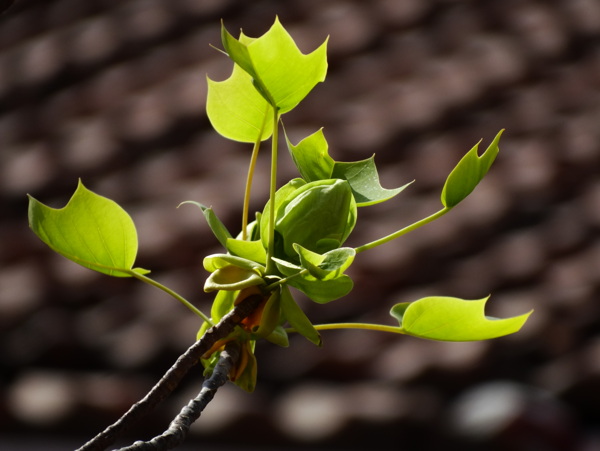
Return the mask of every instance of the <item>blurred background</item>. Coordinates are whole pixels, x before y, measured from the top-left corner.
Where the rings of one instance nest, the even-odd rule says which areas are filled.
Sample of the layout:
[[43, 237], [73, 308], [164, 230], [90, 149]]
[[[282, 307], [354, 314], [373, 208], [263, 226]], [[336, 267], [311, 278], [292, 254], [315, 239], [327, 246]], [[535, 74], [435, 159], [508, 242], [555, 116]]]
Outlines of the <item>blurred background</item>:
[[[400, 450], [600, 450], [600, 3], [596, 0], [376, 0], [368, 1], [264, 0], [18, 0], [0, 20], [0, 450], [74, 449], [118, 418], [133, 402], [138, 401], [194, 339], [200, 320], [171, 298], [134, 280], [109, 278], [84, 269], [49, 251], [27, 227], [27, 193], [54, 207], [63, 207], [81, 178], [87, 187], [118, 202], [130, 213], [139, 231], [139, 266], [153, 270], [153, 276], [208, 312], [212, 297], [203, 292], [202, 257], [221, 250], [195, 207], [175, 207], [187, 199], [211, 205], [231, 230], [238, 230], [249, 147], [223, 139], [211, 130], [205, 114], [206, 76], [223, 81], [232, 70], [228, 59], [208, 45], [220, 46], [220, 19], [233, 34], [263, 35], [277, 15], [304, 52], [312, 51], [329, 35], [327, 80], [284, 120], [294, 143], [323, 126], [334, 159], [345, 162], [375, 156], [384, 186], [390, 188], [417, 181], [391, 202], [359, 210], [359, 224], [349, 244], [360, 245], [437, 211], [444, 178], [463, 154], [482, 138], [484, 149], [500, 129], [506, 128], [497, 162], [477, 190], [448, 216], [391, 244], [359, 255], [350, 271], [357, 288], [348, 296], [325, 306], [303, 303], [313, 322], [357, 321], [395, 323], [387, 314], [391, 305], [434, 294], [476, 299], [492, 294], [487, 311], [494, 316], [510, 316], [536, 309], [521, 333], [489, 342], [442, 343], [361, 331], [324, 332], [322, 349], [294, 336], [288, 350], [265, 344], [258, 345], [259, 383], [253, 395], [226, 385], [196, 424], [184, 449], [324, 449], [357, 450], [395, 447]], [[200, 388], [202, 372], [197, 367], [172, 397], [125, 438], [154, 437]], [[263, 152], [253, 193], [253, 208], [262, 209], [267, 193], [268, 156]], [[285, 151], [281, 159], [281, 182], [296, 174]]]

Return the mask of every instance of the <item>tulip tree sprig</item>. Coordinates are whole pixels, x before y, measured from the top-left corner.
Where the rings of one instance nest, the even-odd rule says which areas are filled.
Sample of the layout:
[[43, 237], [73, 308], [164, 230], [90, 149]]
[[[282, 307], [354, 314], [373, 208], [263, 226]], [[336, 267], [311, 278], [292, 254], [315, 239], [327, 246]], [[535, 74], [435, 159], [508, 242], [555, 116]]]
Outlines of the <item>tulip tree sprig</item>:
[[[343, 328], [360, 328], [410, 335], [434, 340], [457, 341], [483, 340], [514, 333], [520, 329], [531, 312], [516, 317], [501, 319], [486, 317], [483, 310], [487, 299], [473, 300], [435, 296], [393, 306], [389, 314], [398, 321], [398, 326], [356, 323], [313, 325], [294, 299], [293, 291], [302, 292], [315, 303], [327, 303], [343, 297], [353, 289], [353, 281], [345, 272], [359, 253], [378, 247], [445, 215], [469, 195], [486, 174], [498, 153], [501, 130], [480, 156], [477, 143], [458, 163], [448, 176], [441, 192], [441, 209], [425, 218], [377, 240], [353, 248], [344, 245], [357, 223], [359, 209], [391, 200], [411, 184], [388, 190], [381, 186], [374, 158], [351, 162], [334, 161], [321, 128], [294, 145], [284, 133], [283, 117], [299, 105], [317, 84], [325, 80], [327, 70], [326, 41], [311, 53], [303, 54], [277, 18], [272, 27], [258, 39], [242, 34], [237, 39], [222, 25], [221, 34], [224, 52], [233, 62], [232, 75], [222, 82], [208, 79], [207, 114], [214, 129], [225, 138], [253, 145], [243, 203], [241, 232], [234, 237], [210, 208], [193, 201], [183, 202], [198, 205], [224, 252], [205, 257], [203, 265], [209, 274], [203, 290], [216, 293], [209, 315], [202, 313], [182, 297], [147, 276], [148, 271], [133, 267], [137, 250], [137, 234], [131, 218], [114, 202], [90, 191], [81, 183], [64, 209], [52, 209], [30, 197], [29, 221], [34, 232], [55, 251], [88, 268], [116, 277], [134, 277], [162, 289], [183, 303], [202, 319], [198, 339], [249, 296], [261, 296], [260, 306], [229, 335], [217, 341], [201, 358], [207, 373], [211, 372], [225, 346], [234, 342], [240, 349], [240, 358], [229, 374], [230, 380], [250, 392], [256, 385], [256, 360], [253, 349], [257, 340], [264, 339], [281, 346], [288, 346], [288, 333], [299, 333], [315, 344], [322, 345], [319, 331]], [[261, 143], [271, 140], [271, 165], [268, 201], [250, 222], [249, 208], [254, 171]], [[280, 127], [284, 134], [288, 150], [300, 176], [277, 187], [278, 145]]]

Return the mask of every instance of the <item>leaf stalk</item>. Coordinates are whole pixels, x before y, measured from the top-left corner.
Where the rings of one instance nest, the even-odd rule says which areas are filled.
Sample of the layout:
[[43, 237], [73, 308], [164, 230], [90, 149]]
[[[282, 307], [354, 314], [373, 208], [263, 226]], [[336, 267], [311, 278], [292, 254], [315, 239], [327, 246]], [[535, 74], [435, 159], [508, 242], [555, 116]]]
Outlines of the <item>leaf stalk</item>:
[[211, 326], [214, 324], [210, 318], [188, 301], [182, 296], [177, 293], [171, 289], [148, 277], [137, 272], [132, 270], [126, 272], [133, 277], [134, 277], [165, 292], [177, 300]]
[[[320, 331], [325, 330], [354, 329], [370, 330], [377, 331], [395, 333], [400, 334], [404, 334], [403, 328], [396, 326], [390, 326], [378, 324], [366, 323], [332, 323], [330, 324], [326, 324], [314, 325], [315, 329]], [[285, 331], [289, 333], [296, 332], [296, 330], [292, 328], [289, 328]]]
[[277, 107], [273, 104], [273, 131], [271, 139], [272, 140], [271, 159], [270, 188], [270, 196], [268, 234], [268, 244], [266, 262], [266, 271], [267, 275], [276, 273], [276, 269], [275, 264], [272, 258], [274, 255], [275, 245], [274, 241], [275, 235], [274, 231], [275, 223], [276, 205], [275, 198], [277, 186], [277, 174], [278, 152], [278, 126], [280, 115]]
[[389, 242], [414, 230], [439, 218], [449, 212], [453, 207], [444, 207], [444, 208], [433, 214], [416, 222], [393, 233], [369, 243], [363, 245], [355, 248], [356, 254]]

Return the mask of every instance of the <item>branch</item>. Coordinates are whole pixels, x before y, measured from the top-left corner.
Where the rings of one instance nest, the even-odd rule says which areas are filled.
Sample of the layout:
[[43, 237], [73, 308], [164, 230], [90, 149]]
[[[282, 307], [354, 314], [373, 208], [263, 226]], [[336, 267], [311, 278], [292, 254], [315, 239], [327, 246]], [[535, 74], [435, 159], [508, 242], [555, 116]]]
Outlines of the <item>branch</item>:
[[260, 295], [251, 295], [234, 307], [228, 314], [223, 317], [219, 323], [212, 327], [182, 355], [178, 358], [176, 362], [163, 376], [159, 381], [147, 394], [144, 398], [135, 404], [118, 420], [76, 451], [101, 451], [116, 441], [120, 434], [126, 430], [132, 423], [150, 412], [172, 392], [191, 368], [200, 361], [200, 357], [212, 347], [215, 342], [228, 336], [242, 320], [250, 315], [258, 306], [263, 299]]
[[202, 388], [197, 397], [190, 401], [180, 412], [170, 424], [167, 430], [163, 433], [147, 442], [139, 441], [130, 446], [119, 449], [118, 451], [162, 451], [172, 449], [180, 445], [185, 441], [191, 425], [199, 418], [203, 410], [213, 398], [219, 388], [227, 382], [229, 373], [239, 358], [239, 346], [234, 343], [229, 343], [221, 354], [219, 360], [211, 376], [202, 383]]

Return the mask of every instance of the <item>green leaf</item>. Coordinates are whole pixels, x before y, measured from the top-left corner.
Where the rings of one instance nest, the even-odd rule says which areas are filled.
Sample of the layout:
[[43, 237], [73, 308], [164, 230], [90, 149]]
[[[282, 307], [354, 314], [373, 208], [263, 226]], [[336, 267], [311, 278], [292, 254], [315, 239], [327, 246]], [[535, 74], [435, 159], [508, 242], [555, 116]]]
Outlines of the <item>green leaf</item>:
[[338, 247], [344, 242], [354, 228], [356, 221], [356, 205], [349, 185], [346, 181], [337, 179], [313, 181], [305, 184], [287, 196], [283, 202], [278, 206], [275, 224], [275, 230], [282, 238], [283, 251], [287, 257], [298, 258], [292, 246], [297, 243], [315, 252], [323, 253]]
[[254, 270], [257, 274], [264, 275], [264, 266], [251, 260], [227, 254], [213, 254], [204, 258], [203, 263], [204, 268], [208, 271], [211, 272], [229, 265], [233, 265], [248, 270]]
[[257, 361], [254, 353], [255, 341], [250, 341], [242, 344], [242, 354], [240, 357], [241, 363], [238, 363], [238, 365], [244, 364], [244, 368], [242, 374], [232, 381], [233, 383], [247, 392], [252, 393], [255, 389], [257, 377]]
[[377, 170], [374, 161], [374, 155], [365, 160], [354, 162], [335, 162], [331, 177], [347, 180], [351, 188], [358, 207], [368, 206], [383, 202], [392, 198], [405, 189], [411, 182], [401, 187], [394, 189], [385, 189], [381, 187]]
[[227, 31], [222, 20], [221, 22], [221, 39], [226, 52], [229, 57], [234, 63], [238, 65], [255, 80], [258, 76], [255, 72], [250, 54], [247, 46], [256, 39], [247, 36], [242, 32], [240, 32], [240, 37], [237, 39]]
[[[246, 233], [248, 241], [260, 241], [260, 225], [261, 221], [262, 213], [256, 211], [256, 219], [249, 223], [246, 228]], [[244, 234], [240, 231], [236, 237], [237, 240], [241, 240]]]
[[232, 265], [227, 265], [212, 272], [205, 282], [204, 289], [205, 292], [209, 292], [219, 290], [235, 291], [254, 286], [264, 284], [263, 278], [254, 270]]
[[333, 279], [340, 276], [352, 263], [356, 254], [354, 248], [340, 248], [332, 250], [324, 254], [315, 253], [295, 243], [294, 247], [300, 258], [300, 262], [302, 267], [307, 269], [312, 276], [320, 280], [326, 280]]
[[342, 274], [333, 279], [320, 280], [304, 271], [308, 270], [285, 260], [274, 257], [273, 259], [277, 265], [277, 269], [288, 279], [287, 284], [301, 291], [314, 301], [318, 303], [326, 303], [340, 298], [348, 294], [353, 289], [353, 283], [350, 277]]
[[504, 130], [501, 130], [496, 136], [484, 153], [480, 157], [478, 154], [478, 148], [481, 141], [474, 146], [459, 162], [449, 175], [442, 190], [441, 199], [443, 205], [448, 208], [454, 207], [470, 194], [488, 172], [499, 151], [498, 143]]
[[199, 202], [191, 201], [186, 201], [181, 203], [178, 207], [185, 204], [189, 204], [194, 205], [200, 208], [211, 230], [222, 246], [226, 247], [227, 240], [232, 237], [229, 231], [216, 215], [211, 207], [207, 207]]
[[119, 277], [131, 277], [131, 270], [143, 274], [150, 271], [132, 267], [135, 261], [138, 247], [137, 234], [134, 223], [129, 215], [116, 203], [87, 189], [80, 180], [75, 192], [65, 207], [61, 209], [54, 209], [43, 204], [29, 195], [29, 224], [34, 233], [45, 243], [56, 252], [85, 267], [109, 275]]
[[328, 145], [323, 134], [322, 128], [316, 132], [302, 140], [295, 146], [290, 142], [286, 134], [286, 140], [289, 151], [295, 164], [303, 179], [309, 182], [331, 178], [335, 162], [328, 154]]
[[[287, 200], [289, 196], [306, 183], [303, 179], [296, 178], [291, 180], [286, 184], [277, 190], [275, 197], [275, 211], [278, 212], [282, 204]], [[270, 199], [265, 205], [264, 209], [260, 218], [260, 236], [264, 247], [268, 249], [268, 235], [269, 237], [268, 229], [270, 214]]]
[[269, 336], [265, 337], [266, 340], [281, 347], [289, 347], [289, 338], [287, 333], [281, 325], [277, 325]]
[[281, 295], [281, 309], [282, 315], [292, 328], [310, 341], [318, 346], [321, 346], [322, 342], [320, 334], [314, 327], [302, 309], [301, 309], [293, 298], [288, 287], [283, 285]]
[[[219, 322], [223, 316], [224, 316], [233, 308], [235, 300], [239, 292], [237, 291], [227, 291], [223, 290], [217, 292], [217, 293], [211, 307], [211, 319], [215, 324]], [[198, 341], [211, 326], [208, 322], [203, 322], [197, 334], [197, 339]]]
[[261, 241], [259, 240], [251, 241], [229, 238], [226, 243], [227, 250], [232, 254], [264, 265], [266, 262], [266, 251]]
[[253, 327], [252, 333], [256, 336], [261, 338], [265, 338], [272, 334], [275, 329], [280, 322], [281, 312], [281, 301], [280, 290], [276, 289], [271, 294], [265, 304], [262, 312], [259, 325]]
[[324, 304], [340, 298], [348, 294], [353, 289], [353, 283], [350, 277], [346, 275], [342, 275], [334, 279], [326, 280], [319, 280], [309, 275], [304, 275], [292, 278], [287, 283], [306, 294], [310, 299], [318, 303]]
[[289, 277], [298, 273], [304, 269], [302, 267], [294, 264], [286, 260], [277, 258], [278, 257], [273, 257], [273, 260], [276, 264], [278, 271], [286, 277]]
[[273, 133], [273, 108], [255, 88], [252, 81], [252, 77], [239, 66], [235, 64], [232, 74], [228, 79], [220, 82], [214, 81], [207, 77], [208, 88], [206, 109], [208, 117], [214, 129], [223, 136], [234, 141], [253, 143], [268, 139]]
[[251, 76], [257, 89], [270, 104], [278, 109], [279, 113], [283, 114], [293, 109], [300, 101], [304, 99], [317, 83], [324, 81], [327, 70], [326, 47], [327, 39], [321, 46], [311, 53], [306, 55], [302, 54], [292, 38], [276, 17], [272, 27], [261, 37], [251, 40], [247, 39], [242, 33], [238, 41], [222, 26], [222, 39], [224, 47], [230, 58]]
[[524, 324], [531, 312], [515, 317], [501, 319], [486, 317], [484, 313], [484, 307], [489, 297], [479, 300], [466, 300], [450, 297], [427, 297], [411, 303], [402, 303], [395, 305], [389, 313], [398, 320], [403, 333], [423, 338], [445, 341], [472, 341], [489, 339], [499, 337], [517, 332]]
[[211, 317], [212, 321], [216, 324], [233, 308], [235, 299], [236, 299], [239, 292], [235, 291], [219, 291], [216, 295], [211, 308]]

